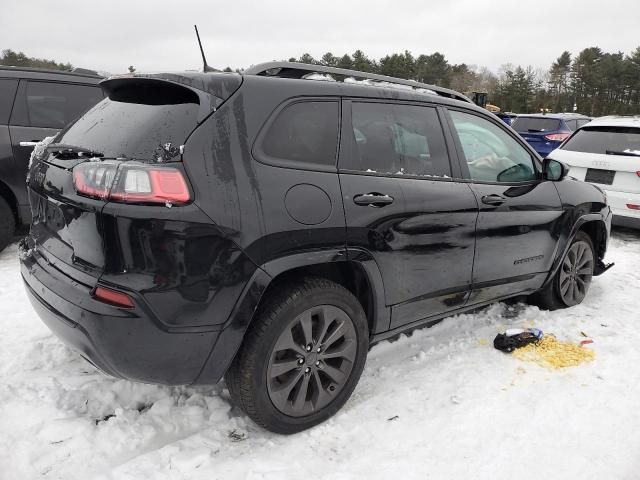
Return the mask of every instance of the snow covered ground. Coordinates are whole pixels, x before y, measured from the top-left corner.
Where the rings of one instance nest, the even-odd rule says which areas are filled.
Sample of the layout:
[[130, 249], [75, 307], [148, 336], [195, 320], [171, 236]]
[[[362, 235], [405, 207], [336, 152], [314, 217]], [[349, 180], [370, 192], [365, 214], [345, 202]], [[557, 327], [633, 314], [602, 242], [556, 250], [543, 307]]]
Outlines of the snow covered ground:
[[[139, 384], [105, 377], [60, 343], [37, 318], [24, 296], [15, 244], [0, 254], [0, 479], [77, 479], [100, 478], [129, 479], [289, 479], [312, 475], [316, 479], [599, 479], [639, 479], [640, 467], [640, 233], [616, 231], [607, 258], [617, 266], [594, 281], [584, 304], [564, 311], [544, 312], [534, 307], [496, 304], [478, 313], [449, 318], [434, 327], [373, 347], [359, 386], [343, 410], [325, 424], [292, 437], [278, 436], [260, 429], [230, 405], [223, 385], [205, 388], [172, 388]], [[537, 326], [563, 340], [580, 341], [584, 332], [594, 340], [595, 362], [551, 372], [494, 350], [491, 342], [496, 333], [512, 326]]]

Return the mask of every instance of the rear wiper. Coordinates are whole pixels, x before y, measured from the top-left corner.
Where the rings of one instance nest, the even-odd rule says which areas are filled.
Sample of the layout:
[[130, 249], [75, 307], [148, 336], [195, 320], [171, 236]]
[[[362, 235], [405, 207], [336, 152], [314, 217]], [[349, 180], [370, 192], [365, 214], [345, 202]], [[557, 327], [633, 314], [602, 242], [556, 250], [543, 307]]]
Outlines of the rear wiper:
[[604, 152], [608, 155], [612, 155], [631, 156], [640, 156], [640, 149], [637, 150], [627, 149], [623, 151], [619, 151], [607, 150]]
[[46, 148], [47, 152], [48, 151], [65, 154], [66, 153], [73, 153], [79, 156], [102, 157], [105, 155], [89, 148], [78, 146], [60, 143], [50, 143]]
[[540, 132], [544, 132], [544, 130], [542, 129], [532, 129], [530, 128], [526, 130], [529, 132], [534, 132], [538, 133]]

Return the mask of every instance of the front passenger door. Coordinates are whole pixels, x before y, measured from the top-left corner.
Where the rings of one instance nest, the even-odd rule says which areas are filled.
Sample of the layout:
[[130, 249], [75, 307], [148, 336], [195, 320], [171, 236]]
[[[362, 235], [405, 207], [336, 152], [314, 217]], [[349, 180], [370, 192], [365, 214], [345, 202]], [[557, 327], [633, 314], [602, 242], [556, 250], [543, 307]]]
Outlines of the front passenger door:
[[542, 180], [539, 163], [530, 150], [497, 121], [493, 121], [475, 112], [449, 109], [449, 113], [462, 169], [477, 199], [480, 210], [476, 232], [476, 251], [473, 273], [473, 288], [468, 304], [480, 303], [530, 291], [541, 286], [552, 264], [559, 234], [558, 222], [562, 212], [562, 205], [557, 191], [553, 182]]

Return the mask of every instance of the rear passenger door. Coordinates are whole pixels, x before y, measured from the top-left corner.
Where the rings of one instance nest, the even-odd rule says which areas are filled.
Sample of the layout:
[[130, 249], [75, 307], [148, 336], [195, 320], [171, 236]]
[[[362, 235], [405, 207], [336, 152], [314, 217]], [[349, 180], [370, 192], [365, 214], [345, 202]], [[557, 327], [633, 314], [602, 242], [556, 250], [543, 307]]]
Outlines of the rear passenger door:
[[476, 248], [473, 276], [473, 290], [469, 303], [480, 303], [539, 288], [551, 266], [561, 227], [558, 223], [563, 211], [558, 193], [553, 182], [542, 180], [539, 163], [529, 149], [500, 123], [476, 112], [449, 109], [450, 116], [463, 175], [469, 179], [469, 184], [476, 196], [480, 210], [477, 225]]
[[441, 124], [441, 115], [437, 107], [412, 104], [369, 101], [353, 99], [343, 101], [343, 124], [339, 164], [340, 178], [347, 225], [347, 244], [351, 251], [364, 250], [373, 257], [382, 275], [386, 305], [392, 306], [391, 329], [460, 307], [465, 304], [470, 289], [474, 250], [477, 203], [468, 185], [454, 181], [460, 171], [451, 168], [448, 147], [452, 142], [448, 142]]
[[20, 142], [29, 142], [40, 141], [45, 137], [54, 135], [72, 121], [103, 99], [102, 89], [98, 86], [29, 80], [21, 80], [19, 85], [10, 120], [10, 131], [14, 160], [13, 174], [10, 180], [18, 198], [18, 205], [26, 206], [28, 202], [24, 186], [30, 154], [34, 148], [30, 146], [20, 146]]

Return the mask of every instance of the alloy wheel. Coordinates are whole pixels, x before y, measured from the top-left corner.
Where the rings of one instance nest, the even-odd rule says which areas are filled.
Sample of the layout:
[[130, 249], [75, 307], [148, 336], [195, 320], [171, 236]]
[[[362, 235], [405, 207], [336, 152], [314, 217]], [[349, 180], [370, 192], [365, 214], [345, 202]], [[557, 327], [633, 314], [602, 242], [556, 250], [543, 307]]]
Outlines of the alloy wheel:
[[296, 317], [283, 331], [276, 342], [271, 354], [267, 372], [267, 384], [270, 400], [279, 411], [292, 417], [301, 417], [313, 414], [331, 403], [347, 382], [355, 361], [357, 352], [357, 337], [353, 322], [346, 312], [334, 305], [319, 305], [305, 311]]
[[573, 306], [581, 303], [585, 296], [589, 287], [592, 278], [594, 267], [594, 261], [592, 249], [589, 244], [584, 241], [578, 241], [571, 246], [562, 264], [559, 279], [560, 295], [563, 302], [568, 306]]

